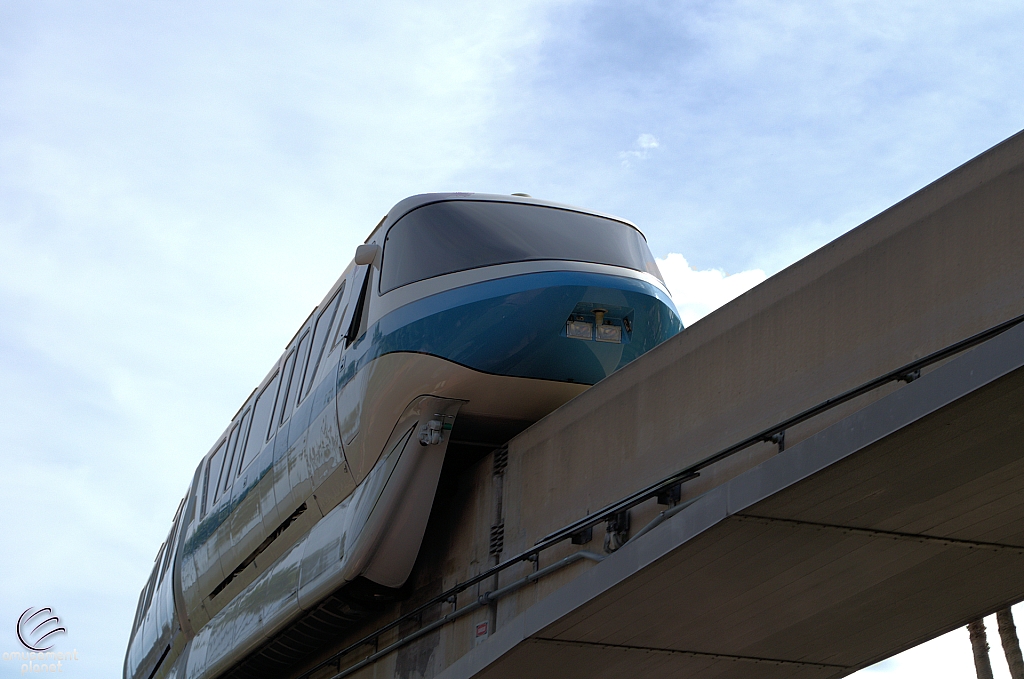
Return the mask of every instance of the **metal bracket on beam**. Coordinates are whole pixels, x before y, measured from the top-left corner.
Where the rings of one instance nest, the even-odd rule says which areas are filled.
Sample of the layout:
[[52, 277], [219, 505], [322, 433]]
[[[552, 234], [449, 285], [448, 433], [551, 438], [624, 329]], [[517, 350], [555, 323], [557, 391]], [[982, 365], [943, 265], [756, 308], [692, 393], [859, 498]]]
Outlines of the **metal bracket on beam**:
[[606, 521], [606, 534], [604, 542], [604, 549], [606, 553], [611, 553], [617, 550], [628, 540], [628, 536], [630, 523], [630, 516], [628, 510], [625, 510], [612, 515]]
[[674, 505], [678, 504], [681, 498], [681, 493], [682, 481], [658, 492], [657, 497], [657, 503], [661, 505]]
[[909, 383], [921, 377], [921, 373], [920, 369], [915, 369], [904, 374], [899, 377], [899, 381], [904, 381], [902, 382]]
[[576, 533], [571, 536], [571, 543], [577, 545], [581, 545], [589, 543], [593, 538], [593, 526], [589, 526]]
[[783, 452], [785, 449], [785, 429], [762, 439], [765, 442], [775, 444], [778, 446], [778, 452]]

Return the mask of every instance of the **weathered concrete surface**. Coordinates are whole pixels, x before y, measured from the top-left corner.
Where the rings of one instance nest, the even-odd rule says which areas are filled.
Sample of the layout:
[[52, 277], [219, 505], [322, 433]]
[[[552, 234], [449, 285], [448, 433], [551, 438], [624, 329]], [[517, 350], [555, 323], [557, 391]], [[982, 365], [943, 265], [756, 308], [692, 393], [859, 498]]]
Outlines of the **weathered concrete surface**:
[[[637, 675], [702, 670], [709, 676], [836, 676], [905, 648], [1024, 594], [1020, 552], [1024, 496], [1020, 465], [1021, 376], [1013, 373], [801, 482], [801, 494], [756, 505], [755, 518], [732, 517], [693, 537], [674, 533], [689, 508], [639, 541], [677, 539], [675, 546], [649, 565], [570, 609], [520, 639], [541, 614], [610, 568], [621, 553], [598, 565], [580, 562], [503, 599], [491, 610], [469, 615], [363, 670], [356, 676], [451, 676], [536, 674], [619, 677], [626, 666]], [[494, 563], [487, 550], [490, 526], [504, 520], [504, 557], [519, 552], [553, 530], [797, 412], [1024, 311], [1024, 134], [1018, 134], [778, 274], [553, 413], [511, 441], [499, 518], [490, 455], [453, 476], [439, 495], [409, 600], [366, 627], [370, 629]], [[927, 380], [888, 387], [787, 432], [788, 453], [819, 440], [814, 437]], [[684, 485], [684, 498], [708, 498], [777, 454], [774, 446], [763, 444], [705, 471], [699, 480]], [[848, 527], [989, 542], [1005, 546], [980, 549], [846, 531]], [[634, 531], [662, 509], [652, 501], [632, 512]], [[475, 625], [490, 618], [498, 634], [476, 645]], [[567, 544], [542, 555], [542, 566], [580, 548]], [[524, 564], [501, 575], [501, 586], [530, 571]], [[413, 625], [378, 640], [379, 647], [417, 627]], [[597, 530], [587, 549], [601, 553], [602, 534]], [[795, 583], [813, 593], [796, 597]], [[821, 499], [842, 497], [834, 507]]]
[[[557, 411], [512, 441], [505, 495], [519, 501], [508, 503], [505, 519], [506, 548], [510, 554], [531, 546], [536, 539], [651, 482], [837, 394], [1005, 320], [1024, 313], [1024, 134], [1018, 134], [766, 281]], [[776, 447], [766, 444], [704, 473], [701, 479], [684, 487], [689, 496], [700, 494], [773, 454]], [[894, 386], [786, 433], [790, 445], [899, 386]], [[533, 602], [526, 599], [499, 607], [499, 624]], [[575, 575], [570, 572], [541, 584], [536, 593], [540, 598]], [[633, 516], [637, 526], [658, 510], [652, 503], [649, 513]]]
[[1024, 432], [1024, 325], [1017, 327], [704, 494], [672, 518], [508, 621], [489, 642], [464, 656], [442, 675], [448, 677], [582, 676], [586, 677], [654, 676], [669, 672], [706, 677], [842, 676], [1024, 596], [1024, 456], [1019, 443]]

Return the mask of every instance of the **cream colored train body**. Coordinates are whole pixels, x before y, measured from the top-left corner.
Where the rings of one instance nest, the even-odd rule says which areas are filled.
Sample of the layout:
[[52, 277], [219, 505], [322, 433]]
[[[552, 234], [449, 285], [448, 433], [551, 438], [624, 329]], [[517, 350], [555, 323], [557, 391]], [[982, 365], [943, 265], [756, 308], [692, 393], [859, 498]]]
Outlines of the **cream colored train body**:
[[125, 679], [275, 676], [298, 656], [316, 647], [321, 630], [337, 631], [372, 614], [374, 597], [399, 594], [415, 563], [449, 444], [496, 445], [495, 436], [520, 430], [682, 329], [643, 237], [630, 223], [584, 210], [527, 198], [471, 194], [433, 194], [407, 198], [389, 212], [199, 465], [140, 598], [124, 664]]

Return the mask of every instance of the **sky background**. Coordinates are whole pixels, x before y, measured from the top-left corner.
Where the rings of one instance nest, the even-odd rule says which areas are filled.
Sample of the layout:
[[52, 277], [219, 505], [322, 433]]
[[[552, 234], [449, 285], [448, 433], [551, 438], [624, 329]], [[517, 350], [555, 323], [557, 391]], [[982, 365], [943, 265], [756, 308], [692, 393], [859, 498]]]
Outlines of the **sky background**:
[[[644, 230], [689, 323], [1024, 127], [1024, 5], [1018, 2], [655, 2], [238, 2], [0, 1], [0, 511], [0, 651], [17, 650], [13, 621], [28, 606], [53, 605], [81, 658], [72, 671], [83, 678], [119, 676], [136, 599], [196, 464], [382, 215], [406, 195], [435, 191], [518, 192], [622, 215]], [[959, 630], [864, 672], [873, 677], [973, 677], [967, 632]], [[20, 667], [0, 661], [0, 676], [18, 676]], [[1008, 676], [995, 638], [996, 676]]]

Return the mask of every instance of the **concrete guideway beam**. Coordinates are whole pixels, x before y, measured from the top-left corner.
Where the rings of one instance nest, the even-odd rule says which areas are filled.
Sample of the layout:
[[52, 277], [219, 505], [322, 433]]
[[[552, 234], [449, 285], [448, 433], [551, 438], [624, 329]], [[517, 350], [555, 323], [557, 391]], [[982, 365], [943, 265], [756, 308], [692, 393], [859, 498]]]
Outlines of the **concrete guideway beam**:
[[[1024, 596], [1024, 461], [1017, 446], [999, 445], [1024, 434], [1024, 420], [1018, 414], [1024, 399], [1024, 326], [1018, 326], [705, 494], [693, 504], [529, 608], [488, 641], [456, 662], [442, 677], [557, 676], [614, 677], [628, 663], [634, 676], [683, 670], [696, 676], [842, 676], [976, 617], [979, 604], [986, 613]], [[966, 493], [936, 470], [913, 462], [930, 457], [934, 468], [963, 468], [960, 481], [973, 475], [976, 492]], [[913, 502], [877, 500], [872, 508], [848, 499], [890, 495], [913, 497]], [[987, 462], [973, 460], [978, 447], [1004, 451]], [[971, 433], [951, 437], [946, 429], [974, 421]], [[850, 525], [804, 519], [846, 515]], [[976, 585], [966, 598], [961, 579], [971, 572]], [[984, 483], [992, 476], [1016, 480], [1012, 485]], [[945, 504], [943, 513], [925, 510], [936, 501]], [[974, 519], [957, 526], [955, 519], [974, 512]], [[940, 452], [933, 444], [937, 435], [947, 442]], [[981, 411], [989, 421], [977, 423]], [[959, 492], [960, 502], [947, 501]]]

